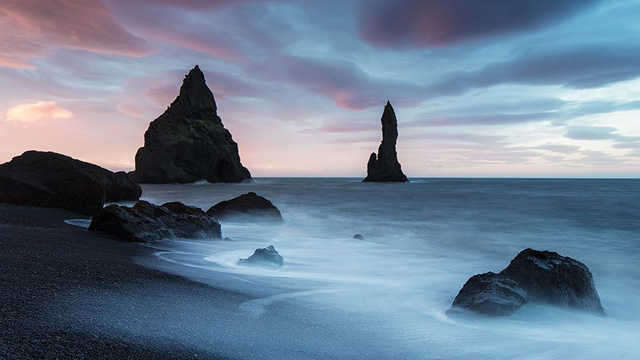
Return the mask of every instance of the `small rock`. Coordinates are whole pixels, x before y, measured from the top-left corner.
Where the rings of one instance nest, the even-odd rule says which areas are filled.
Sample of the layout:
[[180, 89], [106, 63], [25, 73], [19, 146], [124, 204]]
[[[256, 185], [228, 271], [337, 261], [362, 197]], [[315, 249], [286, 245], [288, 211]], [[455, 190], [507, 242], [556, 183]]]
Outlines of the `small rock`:
[[256, 249], [253, 255], [246, 259], [241, 259], [238, 261], [238, 265], [249, 266], [256, 266], [269, 268], [276, 269], [282, 267], [284, 263], [284, 259], [276, 250], [272, 244], [266, 248], [260, 248]]
[[249, 192], [227, 201], [223, 201], [211, 207], [207, 212], [208, 215], [214, 216], [221, 220], [248, 221], [283, 222], [281, 214], [277, 207], [269, 200], [260, 196], [253, 192]]
[[355, 234], [353, 237], [353, 239], [359, 240], [363, 240], [364, 242], [365, 238], [363, 235], [362, 235], [358, 233], [359, 234]]

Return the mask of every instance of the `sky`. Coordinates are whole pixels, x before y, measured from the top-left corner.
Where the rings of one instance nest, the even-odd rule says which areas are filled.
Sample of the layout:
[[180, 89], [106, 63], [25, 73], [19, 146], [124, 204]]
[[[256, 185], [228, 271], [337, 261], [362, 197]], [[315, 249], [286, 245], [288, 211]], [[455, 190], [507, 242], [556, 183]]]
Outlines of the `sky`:
[[239, 146], [242, 163], [256, 176], [365, 176], [369, 153], [376, 151], [381, 139], [380, 118], [387, 99], [393, 104], [399, 123], [398, 156], [405, 173], [410, 177], [640, 177], [640, 1], [634, 0], [338, 0], [0, 0], [0, 163], [31, 149], [55, 151], [114, 170], [133, 170], [136, 150], [143, 145], [143, 133], [176, 97], [184, 75], [198, 63], [218, 103], [218, 112]]

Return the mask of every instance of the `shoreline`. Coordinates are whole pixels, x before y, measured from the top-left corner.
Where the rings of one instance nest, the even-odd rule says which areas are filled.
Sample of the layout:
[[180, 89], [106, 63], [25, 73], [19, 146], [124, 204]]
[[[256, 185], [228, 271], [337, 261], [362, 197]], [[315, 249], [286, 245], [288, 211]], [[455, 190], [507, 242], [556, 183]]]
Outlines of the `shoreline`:
[[207, 358], [226, 359], [213, 349], [203, 349], [187, 344], [151, 336], [142, 338], [92, 321], [90, 317], [69, 315], [77, 308], [84, 307], [79, 313], [91, 313], [109, 321], [118, 322], [118, 328], [134, 327], [145, 319], [130, 318], [126, 314], [110, 311], [97, 301], [87, 303], [86, 298], [103, 298], [119, 292], [126, 294], [121, 302], [130, 302], [132, 306], [150, 296], [169, 305], [157, 310], [157, 316], [188, 306], [194, 298], [209, 304], [214, 313], [218, 307], [249, 300], [247, 296], [216, 289], [178, 276], [151, 269], [135, 263], [133, 257], [146, 257], [154, 251], [135, 244], [123, 242], [106, 234], [89, 232], [82, 228], [67, 224], [65, 220], [87, 217], [65, 210], [0, 204], [0, 280], [3, 288], [0, 301], [0, 358]]

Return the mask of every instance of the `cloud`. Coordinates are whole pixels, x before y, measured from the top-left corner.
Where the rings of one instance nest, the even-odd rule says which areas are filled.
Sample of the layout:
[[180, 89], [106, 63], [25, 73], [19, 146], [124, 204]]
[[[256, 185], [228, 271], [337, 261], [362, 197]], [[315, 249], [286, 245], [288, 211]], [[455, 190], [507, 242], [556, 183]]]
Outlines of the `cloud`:
[[618, 129], [613, 127], [587, 126], [571, 126], [568, 130], [564, 137], [575, 140], [611, 140], [632, 141], [636, 141], [640, 140], [640, 137], [633, 137], [617, 134]]
[[117, 105], [117, 109], [124, 114], [131, 117], [139, 118], [143, 118], [144, 115], [141, 109], [134, 105], [125, 103], [122, 103]]
[[1, 53], [0, 66], [11, 67], [30, 67], [29, 59], [45, 56], [57, 47], [133, 57], [145, 56], [151, 50], [146, 42], [130, 33], [118, 24], [109, 10], [99, 0], [8, 0], [0, 3], [0, 30], [4, 34], [0, 38]]
[[486, 125], [503, 125], [552, 120], [556, 115], [551, 112], [541, 112], [539, 113], [533, 113], [513, 114], [507, 113], [483, 115], [438, 116], [424, 119], [419, 119], [402, 124], [408, 126], [463, 126]]
[[372, 76], [353, 63], [346, 61], [332, 61], [292, 56], [283, 56], [281, 62], [285, 75], [291, 83], [330, 98], [341, 108], [359, 110], [375, 107], [381, 107], [388, 99], [395, 105], [411, 107], [420, 104], [423, 98], [421, 94], [422, 87], [408, 82], [390, 79], [385, 79]]
[[530, 48], [508, 61], [491, 63], [475, 71], [464, 71], [452, 72], [443, 76], [440, 80], [433, 83], [425, 90], [425, 94], [432, 97], [457, 95], [465, 93], [473, 89], [484, 88], [504, 84], [549, 85], [558, 85], [574, 88], [591, 88], [600, 87], [624, 80], [629, 80], [640, 77], [640, 46], [633, 42], [621, 42], [619, 43], [591, 43], [551, 48], [545, 47]]
[[494, 36], [500, 36], [536, 30], [556, 24], [599, 2], [595, 0], [570, 0], [552, 1], [530, 0], [500, 0], [480, 1], [458, 0], [364, 0], [360, 2], [358, 26], [360, 37], [365, 41], [376, 46], [396, 49], [446, 46]]
[[58, 106], [55, 101], [37, 101], [39, 102], [17, 105], [7, 110], [6, 115], [7, 121], [26, 123], [31, 123], [42, 120], [53, 119], [65, 119], [73, 117], [73, 112]]

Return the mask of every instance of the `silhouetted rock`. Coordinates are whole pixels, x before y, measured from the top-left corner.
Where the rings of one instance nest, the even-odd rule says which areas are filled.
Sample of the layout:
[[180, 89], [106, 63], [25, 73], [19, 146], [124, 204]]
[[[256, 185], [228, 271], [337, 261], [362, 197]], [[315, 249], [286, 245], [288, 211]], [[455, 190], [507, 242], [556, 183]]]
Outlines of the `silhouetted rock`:
[[168, 203], [161, 206], [154, 205], [144, 201], [139, 201], [132, 207], [113, 205], [105, 207], [94, 216], [89, 227], [89, 231], [100, 231], [109, 233], [127, 241], [136, 242], [149, 242], [158, 240], [179, 238], [198, 239], [221, 238], [221, 226], [215, 217], [207, 215], [203, 210], [176, 202]]
[[572, 258], [562, 256], [554, 252], [525, 249], [512, 260], [508, 267], [498, 274], [488, 273], [474, 276], [468, 280], [454, 300], [450, 311], [462, 308], [488, 315], [510, 315], [527, 302], [536, 302], [604, 314], [592, 275], [586, 265]]
[[466, 282], [454, 300], [452, 307], [450, 311], [462, 308], [467, 309], [480, 314], [502, 316], [511, 315], [521, 307], [527, 303], [527, 293], [514, 281], [504, 278], [497, 274], [488, 271], [488, 273], [475, 275]]
[[283, 258], [276, 250], [272, 244], [266, 248], [260, 248], [256, 249], [253, 255], [246, 259], [242, 259], [238, 261], [238, 265], [249, 266], [255, 266], [271, 268], [279, 268], [283, 266], [284, 262]]
[[365, 237], [363, 235], [359, 234], [355, 234], [353, 237], [353, 239], [360, 240], [365, 240]]
[[95, 165], [71, 158], [64, 155], [51, 152], [28, 151], [14, 158], [10, 162], [0, 165], [0, 202], [22, 205], [41, 207], [61, 208], [84, 214], [91, 215], [100, 210], [106, 201], [135, 201], [143, 194], [140, 186], [130, 180], [127, 174], [123, 172], [115, 173]]
[[282, 222], [282, 217], [280, 212], [276, 206], [269, 200], [260, 196], [253, 192], [249, 192], [227, 201], [223, 201], [211, 207], [207, 212], [207, 214], [214, 216], [221, 220], [246, 220], [255, 221], [278, 222]]
[[398, 136], [397, 121], [393, 107], [387, 102], [381, 119], [383, 136], [381, 144], [378, 149], [378, 154], [372, 152], [367, 165], [367, 177], [362, 181], [367, 182], [408, 182], [407, 177], [403, 174], [400, 163], [398, 161], [396, 149], [396, 144]]
[[205, 83], [204, 75], [197, 65], [185, 77], [179, 95], [165, 112], [151, 123], [145, 134], [145, 145], [136, 153], [136, 169], [133, 175], [138, 183], [190, 183], [202, 180], [214, 183], [223, 182], [227, 183], [234, 182], [251, 181], [251, 174], [241, 163], [237, 146], [228, 130], [224, 128], [221, 118], [217, 114], [217, 106], [212, 93]]
[[499, 274], [515, 281], [527, 292], [529, 301], [543, 302], [555, 305], [600, 313], [604, 313], [591, 273], [586, 265], [569, 257], [562, 256], [555, 252], [545, 251], [538, 251], [531, 249], [525, 249], [516, 256], [506, 269]]

